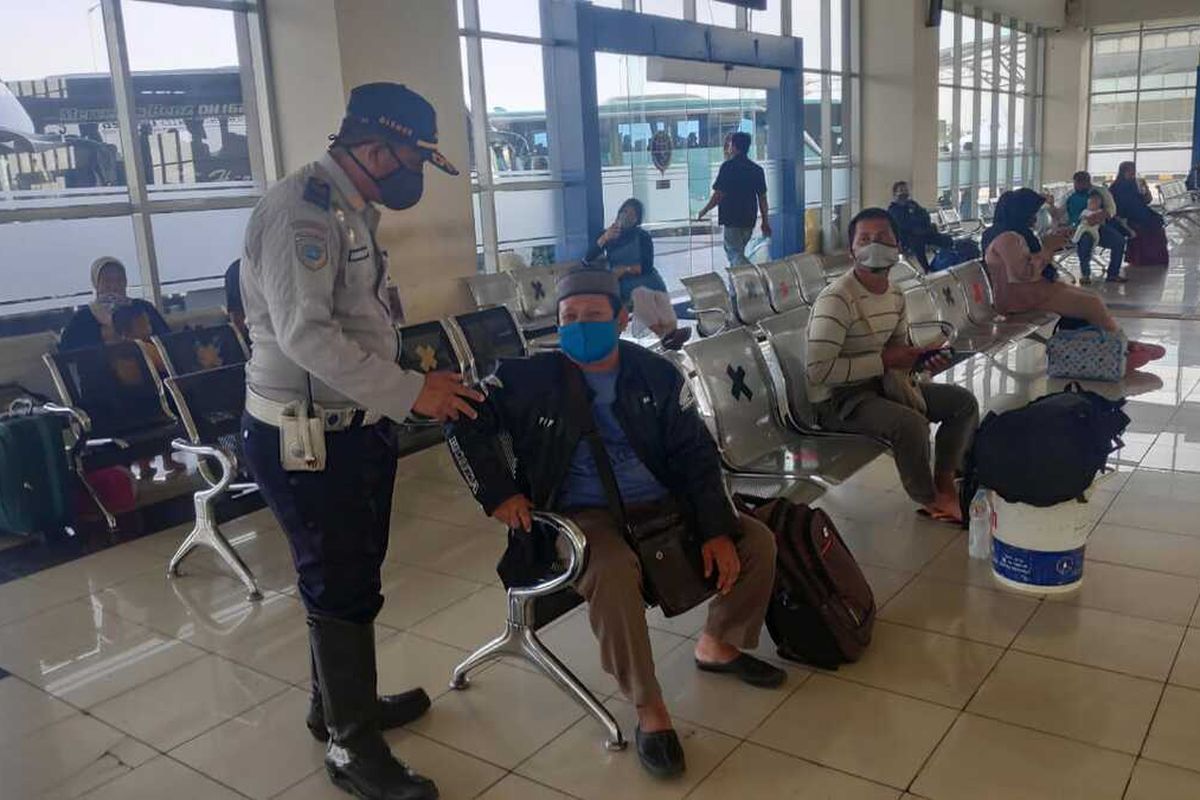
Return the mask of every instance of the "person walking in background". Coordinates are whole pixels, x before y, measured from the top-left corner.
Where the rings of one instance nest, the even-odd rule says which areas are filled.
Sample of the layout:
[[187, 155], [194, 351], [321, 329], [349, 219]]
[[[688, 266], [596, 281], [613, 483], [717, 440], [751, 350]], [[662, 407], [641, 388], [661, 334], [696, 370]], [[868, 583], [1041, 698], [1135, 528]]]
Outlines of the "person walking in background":
[[745, 254], [745, 249], [752, 236], [758, 216], [761, 213], [761, 229], [764, 237], [771, 237], [771, 231], [765, 174], [762, 167], [750, 160], [748, 153], [751, 143], [751, 135], [740, 131], [731, 135], [726, 146], [727, 159], [720, 167], [710, 199], [697, 215], [697, 220], [702, 220], [713, 207], [718, 207], [718, 222], [723, 228], [724, 249], [731, 267], [750, 263]]

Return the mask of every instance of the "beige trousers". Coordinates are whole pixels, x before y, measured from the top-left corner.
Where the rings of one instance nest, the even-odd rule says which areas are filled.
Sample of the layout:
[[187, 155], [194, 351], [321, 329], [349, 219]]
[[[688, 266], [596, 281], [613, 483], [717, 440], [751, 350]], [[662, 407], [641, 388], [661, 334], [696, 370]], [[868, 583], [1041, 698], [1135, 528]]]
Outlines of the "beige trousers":
[[[655, 675], [641, 586], [641, 570], [638, 558], [622, 537], [606, 509], [588, 509], [570, 515], [585, 533], [589, 549], [587, 566], [575, 587], [587, 601], [590, 624], [599, 643], [602, 668], [616, 679], [624, 696], [636, 705], [647, 705], [661, 700], [662, 692]], [[714, 597], [709, 604], [705, 632], [721, 641], [742, 649], [751, 649], [757, 646], [773, 586], [775, 570], [775, 543], [773, 533], [759, 520], [740, 514], [740, 536], [735, 541], [741, 565], [740, 576], [729, 594]]]

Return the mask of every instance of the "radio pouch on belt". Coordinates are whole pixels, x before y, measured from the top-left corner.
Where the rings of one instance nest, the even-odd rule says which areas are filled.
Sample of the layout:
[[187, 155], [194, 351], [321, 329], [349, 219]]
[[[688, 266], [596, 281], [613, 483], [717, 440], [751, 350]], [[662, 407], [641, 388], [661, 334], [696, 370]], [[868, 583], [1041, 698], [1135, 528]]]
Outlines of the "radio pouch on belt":
[[280, 456], [283, 469], [290, 472], [296, 471], [319, 472], [325, 470], [326, 456], [326, 447], [324, 423], [324, 415], [317, 406], [315, 414], [311, 413], [313, 409], [306, 401], [297, 400], [287, 404], [280, 416], [279, 423], [281, 452]]

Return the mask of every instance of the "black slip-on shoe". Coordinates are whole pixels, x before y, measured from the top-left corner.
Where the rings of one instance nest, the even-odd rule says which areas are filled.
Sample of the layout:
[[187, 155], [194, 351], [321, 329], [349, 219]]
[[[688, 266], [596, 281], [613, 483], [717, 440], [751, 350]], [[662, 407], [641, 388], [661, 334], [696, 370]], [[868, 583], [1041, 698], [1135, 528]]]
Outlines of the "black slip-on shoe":
[[638, 725], [635, 729], [635, 739], [638, 756], [644, 768], [657, 778], [671, 778], [682, 774], [686, 768], [684, 753], [677, 734], [674, 729], [644, 733]]
[[696, 667], [703, 671], [733, 675], [749, 685], [761, 688], [776, 688], [786, 681], [786, 672], [782, 669], [743, 652], [731, 661], [723, 663], [704, 662], [696, 659]]

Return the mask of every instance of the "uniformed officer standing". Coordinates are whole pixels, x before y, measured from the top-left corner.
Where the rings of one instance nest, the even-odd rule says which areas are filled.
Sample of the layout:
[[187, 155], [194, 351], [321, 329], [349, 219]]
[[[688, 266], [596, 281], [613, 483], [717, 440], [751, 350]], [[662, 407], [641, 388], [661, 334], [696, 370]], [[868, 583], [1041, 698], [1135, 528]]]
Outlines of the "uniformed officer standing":
[[382, 604], [380, 570], [386, 550], [397, 461], [391, 426], [413, 412], [440, 420], [476, 415], [466, 399], [483, 400], [451, 373], [409, 373], [398, 367], [399, 340], [391, 321], [386, 291], [387, 261], [374, 236], [380, 216], [373, 203], [399, 210], [411, 207], [421, 199], [426, 160], [452, 176], [459, 173], [437, 150], [435, 109], [421, 96], [399, 84], [373, 83], [353, 89], [343, 122], [326, 155], [275, 184], [256, 206], [248, 226], [240, 281], [253, 351], [247, 369], [247, 396], [243, 430], [245, 457], [269, 505], [289, 539], [307, 612], [313, 663], [313, 700], [307, 722], [315, 737], [328, 741], [325, 765], [334, 784], [361, 797], [412, 800], [438, 797], [435, 785], [394, 758], [380, 732], [420, 716], [430, 704], [423, 689], [377, 698], [373, 621]]

